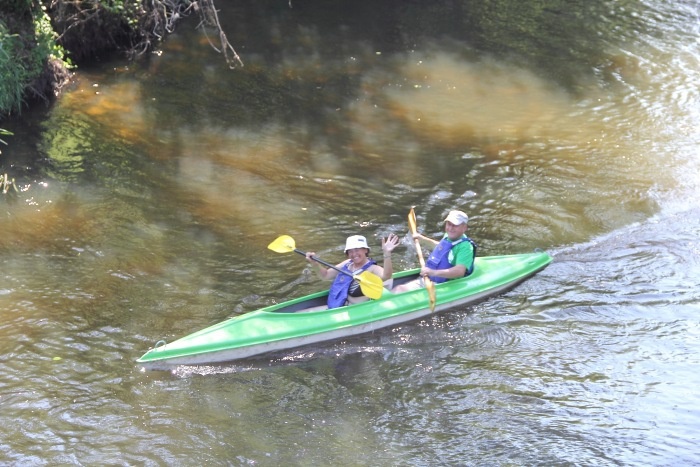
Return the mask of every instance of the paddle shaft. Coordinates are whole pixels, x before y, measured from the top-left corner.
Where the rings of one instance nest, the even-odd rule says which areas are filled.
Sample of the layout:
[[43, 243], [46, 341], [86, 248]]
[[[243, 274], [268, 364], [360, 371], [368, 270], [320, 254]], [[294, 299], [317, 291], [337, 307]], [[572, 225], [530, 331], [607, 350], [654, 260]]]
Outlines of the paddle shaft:
[[[433, 283], [427, 275], [423, 278], [425, 286], [428, 293], [431, 311], [434, 311], [436, 302], [436, 292]], [[414, 209], [411, 207], [408, 217], [409, 228], [413, 237], [417, 232], [417, 224]], [[417, 254], [421, 268], [425, 268], [425, 263], [419, 239], [414, 237], [414, 241]]]
[[[358, 278], [356, 276], [349, 272], [339, 268], [318, 258], [314, 256], [311, 256], [311, 259], [323, 265], [333, 269], [339, 272], [354, 278]], [[293, 251], [303, 256], [306, 256], [306, 252], [300, 250], [296, 248], [295, 247]]]
[[[421, 268], [425, 268], [425, 263], [420, 242], [419, 238], [414, 238], [414, 243], [417, 253], [418, 258]], [[414, 229], [412, 233], [416, 234]]]

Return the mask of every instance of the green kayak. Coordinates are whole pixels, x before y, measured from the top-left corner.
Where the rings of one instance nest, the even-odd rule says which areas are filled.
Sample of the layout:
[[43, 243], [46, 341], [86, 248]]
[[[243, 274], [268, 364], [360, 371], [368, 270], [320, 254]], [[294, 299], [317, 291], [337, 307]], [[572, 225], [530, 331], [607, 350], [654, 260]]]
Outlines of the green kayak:
[[[475, 270], [470, 276], [435, 285], [436, 301], [435, 309], [431, 312], [427, 290], [421, 289], [394, 295], [387, 291], [378, 299], [330, 310], [308, 311], [303, 310], [325, 304], [327, 291], [321, 292], [284, 302], [231, 318], [167, 344], [162, 341], [136, 361], [147, 370], [167, 370], [179, 365], [194, 365], [226, 362], [370, 332], [383, 328], [418, 319], [458, 306], [474, 303], [509, 289], [540, 271], [553, 260], [546, 252], [537, 251], [532, 253], [475, 258]], [[418, 276], [419, 268], [394, 274], [394, 285], [413, 279]]]

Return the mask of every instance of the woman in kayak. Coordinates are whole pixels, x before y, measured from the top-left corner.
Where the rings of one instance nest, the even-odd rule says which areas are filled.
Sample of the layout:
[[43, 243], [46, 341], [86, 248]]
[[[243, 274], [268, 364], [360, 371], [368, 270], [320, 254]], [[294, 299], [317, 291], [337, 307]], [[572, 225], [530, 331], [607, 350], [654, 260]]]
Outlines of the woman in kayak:
[[470, 238], [466, 236], [468, 217], [463, 211], [454, 210], [449, 212], [445, 220], [445, 234], [440, 242], [416, 233], [414, 237], [436, 245], [420, 272], [420, 278], [394, 287], [391, 292], [399, 293], [424, 287], [423, 277], [427, 276], [435, 283], [441, 283], [451, 279], [465, 277], [473, 272], [476, 244]]
[[[344, 251], [348, 259], [338, 264], [337, 267], [355, 275], [367, 272], [377, 275], [385, 282], [391, 280], [393, 272], [391, 253], [400, 242], [399, 237], [391, 233], [386, 239], [382, 238], [383, 262], [383, 267], [379, 265], [369, 257], [370, 249], [364, 236], [358, 235], [351, 236], [347, 238]], [[324, 280], [333, 280], [328, 297], [328, 309], [335, 308], [368, 300], [369, 298], [363, 295], [359, 282], [351, 277], [334, 269], [325, 267], [311, 258], [316, 256], [315, 252], [307, 252], [306, 257], [308, 262], [314, 265], [320, 278]]]

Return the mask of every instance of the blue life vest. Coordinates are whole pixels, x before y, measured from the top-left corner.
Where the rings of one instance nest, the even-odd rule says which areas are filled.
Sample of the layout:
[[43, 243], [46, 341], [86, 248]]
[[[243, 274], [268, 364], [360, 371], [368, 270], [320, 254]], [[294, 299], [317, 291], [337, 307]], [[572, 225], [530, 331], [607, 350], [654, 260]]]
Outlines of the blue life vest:
[[[465, 276], [467, 276], [473, 272], [474, 266], [474, 258], [476, 255], [476, 243], [468, 237], [464, 236], [453, 243], [446, 237], [441, 240], [431, 253], [426, 262], [426, 267], [433, 269], [448, 269], [454, 266], [449, 262], [449, 254], [453, 247], [466, 240], [472, 244], [473, 248], [473, 255], [472, 262], [465, 272]], [[442, 283], [447, 281], [447, 278], [429, 276], [434, 283]]]
[[[355, 279], [345, 274], [339, 272], [330, 287], [327, 303], [329, 309], [341, 307], [345, 305], [347, 300], [350, 287], [352, 283]], [[376, 262], [370, 259], [359, 271], [351, 272], [349, 269], [350, 262], [343, 265], [341, 269], [351, 274], [360, 274], [376, 263]]]

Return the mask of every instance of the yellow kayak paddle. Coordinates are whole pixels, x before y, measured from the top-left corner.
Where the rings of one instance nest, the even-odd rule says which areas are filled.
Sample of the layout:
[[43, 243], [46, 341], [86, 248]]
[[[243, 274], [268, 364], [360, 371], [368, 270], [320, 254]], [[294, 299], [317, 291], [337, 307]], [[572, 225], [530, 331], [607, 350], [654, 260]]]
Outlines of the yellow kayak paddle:
[[[381, 278], [375, 274], [365, 271], [360, 274], [356, 275], [330, 264], [312, 255], [311, 259], [317, 262], [348, 276], [352, 277], [358, 281], [362, 292], [366, 296], [372, 299], [377, 299], [381, 298], [384, 288], [383, 282]], [[268, 245], [268, 249], [278, 253], [282, 253], [295, 252], [306, 257], [306, 253], [296, 248], [295, 242], [293, 238], [287, 235], [282, 235]]]

